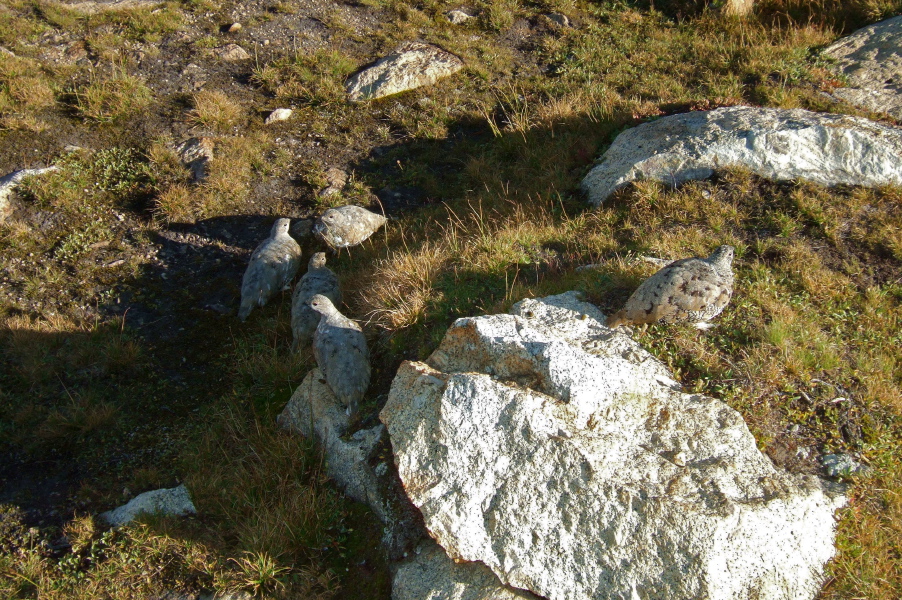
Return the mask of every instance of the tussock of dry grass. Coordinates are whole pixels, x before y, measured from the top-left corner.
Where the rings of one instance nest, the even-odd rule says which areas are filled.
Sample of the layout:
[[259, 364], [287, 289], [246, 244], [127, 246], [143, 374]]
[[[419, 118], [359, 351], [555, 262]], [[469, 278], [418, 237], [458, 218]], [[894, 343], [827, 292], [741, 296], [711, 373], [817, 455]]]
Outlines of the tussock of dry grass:
[[151, 91], [140, 78], [129, 75], [120, 67], [112, 66], [109, 76], [96, 74], [92, 82], [80, 89], [75, 91], [75, 108], [85, 118], [103, 122], [115, 121], [134, 114], [148, 107], [153, 100]]
[[188, 116], [190, 122], [198, 126], [217, 132], [225, 132], [238, 123], [243, 115], [243, 108], [225, 93], [218, 90], [205, 90], [192, 95], [192, 102], [193, 106]]

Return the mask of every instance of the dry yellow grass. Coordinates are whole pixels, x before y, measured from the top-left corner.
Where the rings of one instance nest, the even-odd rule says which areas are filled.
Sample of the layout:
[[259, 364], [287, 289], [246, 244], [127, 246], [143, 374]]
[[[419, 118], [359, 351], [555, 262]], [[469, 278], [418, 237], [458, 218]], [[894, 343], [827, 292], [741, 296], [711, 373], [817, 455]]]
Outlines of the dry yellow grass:
[[226, 132], [236, 125], [243, 115], [243, 110], [240, 104], [236, 102], [221, 90], [205, 90], [192, 95], [193, 108], [188, 112], [188, 121], [196, 125], [217, 132]]

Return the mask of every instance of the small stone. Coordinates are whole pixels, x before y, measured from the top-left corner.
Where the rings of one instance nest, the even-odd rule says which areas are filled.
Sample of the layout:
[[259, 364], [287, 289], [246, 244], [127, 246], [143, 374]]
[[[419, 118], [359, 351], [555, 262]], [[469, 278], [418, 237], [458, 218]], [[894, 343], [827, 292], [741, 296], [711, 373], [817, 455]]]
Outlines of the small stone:
[[446, 15], [448, 19], [451, 23], [455, 25], [459, 25], [464, 23], [474, 17], [471, 15], [464, 11], [459, 9], [455, 9], [448, 12]]
[[552, 12], [547, 15], [547, 18], [555, 25], [562, 28], [569, 28], [571, 24], [568, 17], [562, 13], [556, 12]]
[[317, 195], [324, 199], [339, 194], [347, 183], [348, 177], [348, 173], [338, 168], [332, 167], [326, 170], [326, 177], [328, 184], [328, 186], [320, 190]]
[[227, 30], [230, 33], [235, 33], [241, 30], [243, 28], [242, 27], [241, 23], [235, 22], [230, 25]]
[[129, 523], [140, 514], [157, 513], [168, 515], [181, 516], [197, 514], [184, 484], [174, 488], [154, 490], [140, 494], [123, 506], [101, 514], [100, 517], [112, 526], [119, 526]]
[[210, 138], [190, 138], [177, 146], [175, 150], [178, 153], [183, 164], [191, 170], [194, 181], [199, 182], [203, 181], [206, 176], [205, 168], [209, 161], [213, 159], [215, 142]]
[[240, 46], [236, 44], [229, 44], [216, 50], [216, 54], [222, 59], [231, 62], [247, 60], [251, 58], [248, 52]]
[[293, 112], [293, 110], [289, 108], [277, 108], [270, 113], [265, 120], [265, 124], [270, 124], [275, 122], [282, 121], [289, 119]]
[[858, 463], [850, 454], [828, 454], [821, 457], [821, 462], [824, 468], [826, 474], [830, 477], [848, 477], [866, 470], [867, 467]]

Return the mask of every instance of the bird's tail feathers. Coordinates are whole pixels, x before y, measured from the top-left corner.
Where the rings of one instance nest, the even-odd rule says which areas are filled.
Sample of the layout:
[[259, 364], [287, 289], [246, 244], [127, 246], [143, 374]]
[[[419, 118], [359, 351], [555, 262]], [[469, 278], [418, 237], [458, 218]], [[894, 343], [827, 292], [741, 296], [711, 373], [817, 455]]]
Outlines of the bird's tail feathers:
[[611, 329], [618, 327], [626, 323], [626, 317], [625, 312], [626, 311], [622, 310], [607, 317], [606, 326]]

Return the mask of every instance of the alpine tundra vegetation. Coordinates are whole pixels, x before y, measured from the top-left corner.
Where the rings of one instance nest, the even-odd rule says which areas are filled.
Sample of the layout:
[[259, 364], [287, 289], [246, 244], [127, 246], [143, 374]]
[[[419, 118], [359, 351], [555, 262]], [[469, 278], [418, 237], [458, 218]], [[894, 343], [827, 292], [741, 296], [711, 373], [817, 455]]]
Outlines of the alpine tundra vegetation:
[[[657, 588], [681, 596], [896, 600], [902, 595], [902, 196], [898, 157], [902, 0], [95, 0], [5, 0], [0, 3], [0, 597], [20, 599], [286, 598], [395, 600], [440, 593], [429, 581], [488, 598], [604, 598], [615, 590], [645, 599]], [[369, 361], [363, 392], [338, 399], [303, 330], [293, 352], [291, 279], [270, 284], [266, 302], [241, 322], [242, 275], [277, 221], [293, 269], [326, 251], [336, 312], [360, 326]], [[685, 321], [611, 330], [602, 325], [663, 265], [733, 247], [731, 297], [706, 332]], [[369, 220], [352, 241], [333, 237], [322, 216], [365, 210]], [[137, 505], [154, 507], [115, 527], [102, 514]], [[552, 322], [551, 297], [581, 307]], [[602, 392], [641, 384], [643, 392], [607, 398]], [[707, 577], [723, 563], [742, 578]], [[750, 538], [763, 541], [745, 561]]]

